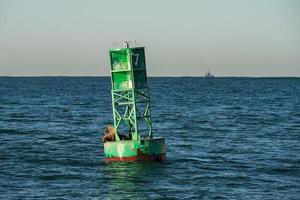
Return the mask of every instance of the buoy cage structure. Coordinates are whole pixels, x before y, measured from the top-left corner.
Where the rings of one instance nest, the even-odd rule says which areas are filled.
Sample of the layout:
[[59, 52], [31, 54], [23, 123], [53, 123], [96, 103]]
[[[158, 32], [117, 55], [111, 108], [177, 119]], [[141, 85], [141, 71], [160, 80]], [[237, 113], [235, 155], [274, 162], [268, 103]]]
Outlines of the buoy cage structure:
[[[114, 141], [108, 141], [104, 142], [104, 149], [105, 161], [137, 161], [141, 160], [154, 161], [164, 161], [166, 158], [166, 154], [165, 139], [161, 137], [154, 137], [152, 131], [151, 109], [149, 91], [147, 80], [145, 56], [145, 47], [132, 47], [131, 49], [126, 41], [123, 48], [115, 48], [109, 50], [111, 75], [111, 82], [112, 88], [111, 92], [112, 96], [112, 105], [114, 124]], [[122, 135], [127, 135], [126, 140]]]

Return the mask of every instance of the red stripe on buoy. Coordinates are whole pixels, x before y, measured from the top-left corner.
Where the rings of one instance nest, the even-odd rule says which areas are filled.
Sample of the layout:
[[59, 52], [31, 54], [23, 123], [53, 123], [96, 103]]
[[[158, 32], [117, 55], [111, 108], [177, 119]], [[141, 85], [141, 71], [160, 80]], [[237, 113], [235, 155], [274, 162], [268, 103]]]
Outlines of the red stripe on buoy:
[[107, 157], [106, 156], [105, 161], [111, 162], [115, 162], [118, 161], [118, 162], [135, 161], [139, 160], [146, 161], [162, 161], [166, 160], [166, 154], [162, 154], [158, 155], [143, 155], [127, 157]]
[[115, 161], [120, 161], [118, 162], [122, 161], [120, 162], [125, 161], [134, 161], [138, 160], [138, 156], [133, 156], [131, 157], [109, 157], [105, 158], [105, 161], [110, 161], [114, 162]]

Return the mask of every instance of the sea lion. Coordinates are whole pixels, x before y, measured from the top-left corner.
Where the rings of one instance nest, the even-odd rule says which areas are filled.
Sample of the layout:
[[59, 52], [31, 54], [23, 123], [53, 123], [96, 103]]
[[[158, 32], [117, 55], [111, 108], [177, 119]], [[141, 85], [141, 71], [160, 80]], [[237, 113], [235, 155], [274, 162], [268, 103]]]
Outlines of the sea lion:
[[108, 125], [104, 130], [104, 135], [102, 139], [102, 142], [105, 143], [107, 141], [115, 141], [115, 129], [112, 125]]

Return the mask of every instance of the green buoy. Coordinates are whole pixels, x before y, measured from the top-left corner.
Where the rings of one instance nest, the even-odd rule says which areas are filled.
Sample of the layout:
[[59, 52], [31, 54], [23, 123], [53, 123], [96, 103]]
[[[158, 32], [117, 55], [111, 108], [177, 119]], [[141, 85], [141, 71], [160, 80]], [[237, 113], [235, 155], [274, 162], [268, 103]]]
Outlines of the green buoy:
[[[166, 159], [165, 139], [161, 137], [154, 137], [152, 131], [152, 127], [151, 112], [149, 90], [147, 82], [145, 55], [145, 47], [138, 47], [130, 48], [128, 43], [124, 42], [124, 48], [112, 49], [109, 50], [111, 64], [112, 104], [114, 123], [114, 137], [112, 141], [104, 141], [104, 152], [106, 161], [134, 161], [139, 160], [162, 161]], [[126, 138], [123, 134], [127, 134]]]

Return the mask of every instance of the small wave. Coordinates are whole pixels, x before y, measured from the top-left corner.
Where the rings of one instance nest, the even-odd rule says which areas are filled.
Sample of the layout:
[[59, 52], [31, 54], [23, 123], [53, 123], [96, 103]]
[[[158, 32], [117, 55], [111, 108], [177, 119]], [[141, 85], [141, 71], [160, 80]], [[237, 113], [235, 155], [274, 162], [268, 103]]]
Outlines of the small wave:
[[45, 175], [39, 176], [39, 179], [47, 181], [58, 180], [69, 180], [78, 179], [82, 179], [82, 176], [80, 175], [64, 174], [57, 174], [53, 175]]
[[268, 173], [275, 174], [279, 174], [294, 175], [299, 175], [299, 172], [300, 168], [298, 167], [276, 167], [278, 168], [274, 168], [266, 170]]
[[179, 163], [192, 162], [196, 162], [194, 161], [199, 162], [208, 162], [212, 160], [208, 158], [202, 158], [192, 157], [190, 158], [184, 158], [176, 159], [168, 160], [172, 163]]
[[0, 129], [0, 135], [1, 133], [6, 134], [30, 134], [30, 132], [26, 131], [22, 131], [14, 129]]

